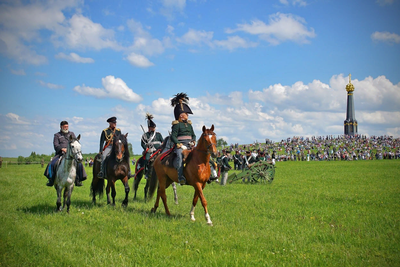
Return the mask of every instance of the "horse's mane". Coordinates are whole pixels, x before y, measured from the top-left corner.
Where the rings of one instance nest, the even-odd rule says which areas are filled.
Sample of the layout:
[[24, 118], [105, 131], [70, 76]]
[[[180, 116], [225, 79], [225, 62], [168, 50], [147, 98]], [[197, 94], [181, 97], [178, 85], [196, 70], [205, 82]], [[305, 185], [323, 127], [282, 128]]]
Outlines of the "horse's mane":
[[114, 140], [111, 153], [110, 154], [110, 158], [116, 159], [115, 158], [115, 146], [118, 141], [119, 141], [120, 139], [123, 144], [125, 149], [124, 154], [124, 160], [129, 162], [130, 154], [129, 152], [127, 138], [122, 134], [118, 135], [116, 135], [114, 136]]

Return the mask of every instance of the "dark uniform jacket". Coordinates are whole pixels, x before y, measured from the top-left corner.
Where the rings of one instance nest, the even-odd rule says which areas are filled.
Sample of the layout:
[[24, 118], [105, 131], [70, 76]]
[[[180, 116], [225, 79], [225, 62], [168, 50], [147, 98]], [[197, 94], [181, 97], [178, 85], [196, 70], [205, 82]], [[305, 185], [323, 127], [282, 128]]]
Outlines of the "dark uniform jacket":
[[100, 148], [99, 152], [101, 153], [104, 149], [106, 144], [107, 145], [111, 145], [113, 140], [114, 135], [117, 136], [121, 135], [121, 131], [119, 128], [115, 128], [113, 131], [111, 128], [107, 128], [102, 131], [102, 132], [100, 140]]
[[187, 136], [191, 137], [191, 141], [196, 141], [196, 136], [193, 130], [191, 121], [189, 119], [185, 124], [184, 122], [180, 122], [177, 120], [176, 120], [172, 122], [172, 127], [171, 140], [172, 140], [174, 144], [176, 144], [178, 148], [181, 146], [181, 142], [178, 139], [178, 137], [183, 136]]
[[73, 132], [69, 131], [68, 133], [64, 133], [60, 131], [54, 134], [53, 145], [56, 152], [56, 155], [61, 155], [62, 153], [62, 148], [67, 148], [69, 143], [70, 136], [72, 136], [72, 138], [76, 139], [75, 135]]

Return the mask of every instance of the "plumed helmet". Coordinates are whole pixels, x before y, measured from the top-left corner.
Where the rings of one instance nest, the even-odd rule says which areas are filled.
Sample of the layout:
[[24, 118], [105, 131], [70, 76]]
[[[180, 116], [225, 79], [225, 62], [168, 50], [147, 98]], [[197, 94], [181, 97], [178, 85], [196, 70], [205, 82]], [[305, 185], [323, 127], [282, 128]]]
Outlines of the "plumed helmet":
[[156, 127], [156, 124], [151, 120], [154, 118], [152, 114], [148, 113], [146, 113], [146, 116], [148, 127]]
[[171, 100], [171, 106], [174, 107], [174, 115], [176, 120], [178, 120], [181, 113], [193, 114], [189, 106], [188, 107], [189, 99], [189, 98], [186, 93], [177, 93]]

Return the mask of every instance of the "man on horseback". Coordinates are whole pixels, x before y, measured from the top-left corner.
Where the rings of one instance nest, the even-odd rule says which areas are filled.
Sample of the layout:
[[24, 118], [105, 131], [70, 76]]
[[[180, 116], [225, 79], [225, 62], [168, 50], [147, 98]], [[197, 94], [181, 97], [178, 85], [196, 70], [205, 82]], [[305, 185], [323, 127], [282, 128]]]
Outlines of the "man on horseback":
[[162, 137], [161, 133], [155, 131], [156, 129], [156, 124], [152, 121], [153, 117], [150, 113], [146, 113], [146, 117], [148, 122], [148, 132], [147, 132], [142, 135], [141, 141], [141, 145], [144, 150], [143, 152], [144, 158], [144, 164], [145, 178], [146, 180], [149, 176], [149, 171], [150, 169], [148, 165], [151, 156], [161, 145], [163, 141], [163, 137]]
[[186, 184], [186, 180], [183, 174], [183, 157], [182, 152], [194, 146], [196, 141], [196, 136], [194, 132], [192, 126], [192, 122], [188, 118], [188, 114], [193, 114], [188, 104], [189, 98], [185, 93], [180, 93], [174, 96], [171, 100], [171, 104], [174, 108], [174, 113], [175, 119], [172, 123], [172, 128], [171, 139], [175, 145], [174, 151], [177, 157], [176, 158], [174, 164], [175, 169], [178, 171], [178, 180], [181, 185]]
[[[69, 126], [67, 121], [62, 121], [60, 124], [60, 131], [54, 134], [53, 145], [56, 153], [47, 167], [44, 174], [48, 179], [47, 186], [53, 186], [56, 173], [56, 163], [59, 161], [60, 157], [66, 153], [70, 138], [70, 135], [74, 139], [76, 139], [74, 132], [69, 131]], [[86, 173], [82, 163], [78, 163], [77, 170], [77, 174], [75, 182], [75, 186], [82, 186], [81, 182], [87, 179]]]
[[100, 171], [98, 174], [98, 178], [103, 179], [104, 179], [104, 161], [109, 154], [110, 154], [114, 137], [115, 136], [121, 135], [121, 130], [118, 128], [116, 128], [117, 118], [115, 117], [111, 117], [106, 121], [109, 123], [109, 127], [103, 130], [101, 134], [100, 141], [100, 148], [99, 152], [101, 155], [101, 162]]

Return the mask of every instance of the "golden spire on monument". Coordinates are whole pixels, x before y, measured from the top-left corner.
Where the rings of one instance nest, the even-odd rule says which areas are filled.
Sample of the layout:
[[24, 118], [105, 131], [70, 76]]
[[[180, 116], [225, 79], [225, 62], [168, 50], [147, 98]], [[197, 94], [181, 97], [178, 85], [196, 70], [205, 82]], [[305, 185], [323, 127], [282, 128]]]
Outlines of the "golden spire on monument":
[[349, 82], [346, 86], [346, 91], [349, 92], [353, 92], [354, 90], [354, 86], [351, 82], [351, 74], [349, 74]]

